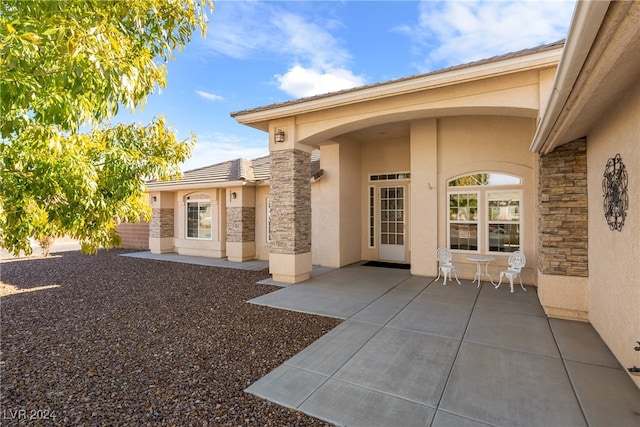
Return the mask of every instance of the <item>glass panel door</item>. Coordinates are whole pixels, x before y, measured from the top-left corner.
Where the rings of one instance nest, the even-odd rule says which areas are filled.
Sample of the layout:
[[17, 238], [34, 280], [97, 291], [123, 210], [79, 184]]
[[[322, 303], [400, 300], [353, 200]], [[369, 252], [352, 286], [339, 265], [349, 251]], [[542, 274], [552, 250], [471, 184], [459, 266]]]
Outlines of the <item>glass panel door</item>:
[[405, 190], [404, 186], [391, 186], [389, 187], [381, 187], [379, 195], [380, 217], [380, 237], [379, 258], [383, 260], [405, 262]]

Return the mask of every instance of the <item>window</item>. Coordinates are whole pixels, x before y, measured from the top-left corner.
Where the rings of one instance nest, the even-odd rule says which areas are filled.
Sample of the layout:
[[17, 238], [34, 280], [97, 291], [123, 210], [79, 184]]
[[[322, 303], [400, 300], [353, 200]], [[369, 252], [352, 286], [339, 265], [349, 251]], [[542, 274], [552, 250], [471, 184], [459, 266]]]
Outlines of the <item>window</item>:
[[375, 247], [375, 189], [372, 185], [369, 188], [369, 222], [368, 226], [369, 230], [369, 247], [371, 248]]
[[267, 242], [271, 242], [272, 240], [271, 225], [271, 199], [267, 197], [266, 202], [266, 238]]
[[451, 193], [449, 196], [449, 249], [477, 251], [478, 247], [478, 201], [479, 193]]
[[382, 174], [372, 174], [369, 176], [369, 180], [372, 181], [399, 180], [411, 179], [411, 174], [408, 172], [400, 172], [402, 173]]
[[399, 186], [397, 187], [380, 187], [380, 225], [381, 229], [380, 240], [380, 244], [399, 245], [404, 245], [404, 187]]
[[211, 239], [212, 235], [212, 209], [210, 200], [192, 200], [193, 196], [187, 197], [187, 238], [200, 239]]
[[482, 252], [513, 252], [520, 249], [521, 241], [520, 215], [522, 194], [521, 189], [521, 178], [509, 175], [488, 172], [468, 175], [451, 180], [448, 185], [448, 240], [450, 249], [455, 250]]
[[490, 252], [512, 252], [520, 249], [520, 226], [519, 222], [520, 214], [520, 196], [519, 192], [491, 192], [487, 193], [488, 232], [489, 240], [488, 248]]

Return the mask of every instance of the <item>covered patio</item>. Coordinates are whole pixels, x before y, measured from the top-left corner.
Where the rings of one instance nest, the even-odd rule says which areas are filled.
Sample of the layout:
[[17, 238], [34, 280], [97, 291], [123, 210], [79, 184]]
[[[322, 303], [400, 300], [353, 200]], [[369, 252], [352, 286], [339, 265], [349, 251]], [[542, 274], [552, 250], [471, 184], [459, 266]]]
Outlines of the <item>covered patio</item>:
[[479, 287], [467, 280], [445, 285], [430, 278], [413, 276], [406, 270], [370, 267], [357, 264], [316, 276], [305, 282], [253, 299], [251, 303], [342, 318], [345, 322], [245, 390], [249, 393], [338, 425], [503, 426], [598, 426], [602, 425], [637, 426], [640, 421], [640, 392], [591, 325], [583, 322], [546, 318], [534, 287], [510, 293], [508, 287], [495, 288], [488, 282]]

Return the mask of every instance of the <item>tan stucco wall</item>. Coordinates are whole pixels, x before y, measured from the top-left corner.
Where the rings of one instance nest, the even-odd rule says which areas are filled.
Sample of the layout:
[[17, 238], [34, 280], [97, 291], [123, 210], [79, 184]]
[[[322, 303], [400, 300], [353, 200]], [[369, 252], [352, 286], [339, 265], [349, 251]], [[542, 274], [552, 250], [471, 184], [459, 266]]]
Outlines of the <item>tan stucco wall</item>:
[[360, 204], [361, 186], [360, 177], [361, 171], [360, 144], [352, 142], [343, 144], [329, 143], [321, 146], [321, 164], [323, 171], [323, 175], [319, 182], [312, 185], [312, 244], [313, 264], [321, 265], [335, 268], [344, 266], [360, 260], [360, 246], [361, 208]]
[[363, 220], [361, 213], [361, 194], [363, 194], [362, 187], [359, 183], [362, 174], [361, 165], [358, 161], [361, 155], [362, 151], [360, 144], [340, 144], [340, 189], [339, 193], [340, 201], [340, 232], [342, 236], [348, 236], [340, 240], [340, 265], [344, 266], [361, 260], [360, 250], [361, 246], [360, 241], [360, 236], [357, 232], [361, 227]]
[[[598, 122], [587, 136], [589, 207], [589, 320], [624, 367], [640, 366], [640, 353], [632, 350], [636, 341], [640, 340], [640, 102], [640, 81], [636, 81], [609, 112]], [[628, 171], [628, 184], [629, 206], [624, 226], [621, 231], [611, 231], [606, 223], [602, 206], [603, 194], [602, 186], [603, 174], [607, 160], [619, 153]], [[640, 387], [640, 378], [633, 377], [636, 384]]]
[[[313, 263], [337, 268], [362, 259], [378, 259], [378, 247], [368, 248], [368, 188], [372, 185], [377, 189], [382, 185], [405, 185], [407, 189], [407, 229], [406, 260], [412, 264], [412, 273], [418, 275], [436, 275], [435, 248], [447, 245], [447, 179], [464, 174], [489, 171], [502, 172], [522, 177], [522, 220], [523, 234], [522, 243], [528, 262], [522, 278], [525, 283], [537, 284], [536, 267], [537, 200], [535, 175], [536, 155], [527, 150], [535, 128], [535, 119], [501, 116], [464, 116], [411, 121], [409, 137], [370, 142], [342, 140], [338, 143], [326, 143], [320, 146], [324, 177], [313, 187], [318, 197], [313, 199], [313, 230], [312, 241]], [[411, 181], [369, 182], [369, 174], [412, 172]], [[462, 252], [455, 255], [461, 277], [473, 278], [476, 265], [465, 258], [470, 254]], [[497, 260], [491, 264], [490, 271], [497, 276], [507, 264], [507, 255], [497, 255]]]
[[438, 122], [436, 118], [411, 122], [410, 144], [412, 189], [411, 194], [411, 221], [410, 228], [412, 236], [411, 243], [411, 273], [415, 275], [429, 276], [436, 276], [438, 267], [434, 257], [438, 246], [438, 226], [439, 222], [438, 193]]
[[534, 118], [538, 115], [540, 100], [540, 85], [549, 85], [553, 80], [553, 73], [544, 70], [555, 70], [555, 66], [537, 70], [529, 70], [507, 75], [489, 77], [476, 81], [461, 83], [456, 85], [431, 88], [407, 94], [382, 97], [364, 102], [315, 111], [297, 116], [295, 122], [296, 140], [306, 144], [315, 145], [344, 133], [386, 122], [404, 121], [424, 118], [461, 115], [509, 115]]
[[[269, 186], [262, 186], [256, 187], [255, 194], [256, 219], [255, 228], [256, 232], [255, 241], [256, 259], [268, 261], [269, 257], [269, 243], [267, 240], [267, 232], [266, 228], [267, 224], [266, 210], [267, 200], [269, 196]], [[312, 189], [312, 195], [313, 193], [313, 187]]]
[[[537, 262], [536, 240], [537, 222], [537, 196], [535, 182], [536, 156], [528, 150], [535, 128], [535, 119], [500, 116], [464, 116], [437, 119], [438, 148], [438, 208], [440, 213], [438, 221], [438, 246], [447, 246], [447, 180], [465, 174], [490, 171], [516, 175], [522, 177], [522, 191], [521, 220], [522, 234], [521, 247], [527, 258], [527, 266], [523, 271], [522, 279], [524, 283], [536, 284], [535, 266]], [[454, 254], [454, 260], [458, 265], [458, 273], [460, 277], [473, 278], [476, 267], [475, 263], [466, 259], [469, 254], [462, 252]], [[496, 277], [501, 269], [507, 266], [508, 255], [495, 255], [497, 259], [489, 267], [489, 272]], [[482, 237], [480, 241], [481, 248], [485, 245]]]

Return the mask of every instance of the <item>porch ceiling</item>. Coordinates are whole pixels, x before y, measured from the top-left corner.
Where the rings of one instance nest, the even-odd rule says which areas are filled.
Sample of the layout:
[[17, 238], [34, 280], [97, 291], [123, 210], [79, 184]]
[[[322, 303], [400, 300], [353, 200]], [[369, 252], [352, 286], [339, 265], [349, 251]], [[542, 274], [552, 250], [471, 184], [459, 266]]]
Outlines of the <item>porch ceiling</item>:
[[410, 132], [410, 121], [402, 121], [400, 122], [385, 123], [378, 125], [372, 126], [344, 133], [331, 139], [336, 142], [348, 141], [359, 142], [375, 142], [380, 140], [399, 139], [403, 138], [408, 140]]

